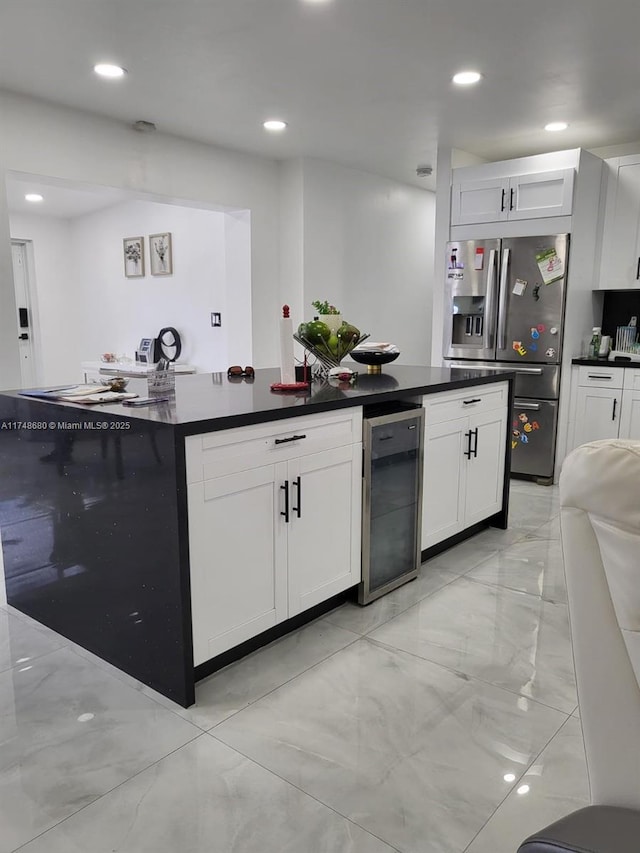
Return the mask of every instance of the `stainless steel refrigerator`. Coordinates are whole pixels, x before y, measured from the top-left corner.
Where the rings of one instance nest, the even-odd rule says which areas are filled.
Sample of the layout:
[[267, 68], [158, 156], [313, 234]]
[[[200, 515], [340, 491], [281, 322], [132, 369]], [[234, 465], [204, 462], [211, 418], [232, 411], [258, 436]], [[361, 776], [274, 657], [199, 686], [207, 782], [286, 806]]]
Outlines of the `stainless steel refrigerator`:
[[474, 369], [487, 368], [516, 371], [515, 400], [511, 424], [512, 457], [511, 472], [548, 482], [552, 479], [554, 468], [567, 269], [569, 260], [569, 234], [496, 240], [475, 240], [452, 242], [447, 245], [444, 356], [450, 365]]

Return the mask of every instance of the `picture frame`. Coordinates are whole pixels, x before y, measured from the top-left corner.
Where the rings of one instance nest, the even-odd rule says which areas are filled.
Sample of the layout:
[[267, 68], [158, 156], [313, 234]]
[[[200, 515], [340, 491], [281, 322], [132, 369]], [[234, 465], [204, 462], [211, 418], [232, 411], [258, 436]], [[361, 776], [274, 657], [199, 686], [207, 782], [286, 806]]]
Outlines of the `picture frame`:
[[156, 234], [149, 235], [149, 245], [150, 271], [152, 276], [171, 275], [173, 271], [172, 241], [170, 232], [165, 232]]
[[124, 275], [128, 278], [136, 278], [145, 276], [145, 255], [144, 236], [123, 238], [123, 247]]

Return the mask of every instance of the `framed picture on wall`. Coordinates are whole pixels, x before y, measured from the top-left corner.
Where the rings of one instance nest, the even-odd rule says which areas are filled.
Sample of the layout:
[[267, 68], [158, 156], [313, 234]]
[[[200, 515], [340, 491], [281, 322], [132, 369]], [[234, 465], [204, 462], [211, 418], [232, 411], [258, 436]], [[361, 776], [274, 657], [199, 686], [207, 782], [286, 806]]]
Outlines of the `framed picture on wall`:
[[140, 237], [127, 238], [123, 238], [124, 273], [127, 278], [145, 277], [144, 239], [141, 235]]
[[171, 275], [173, 271], [172, 246], [171, 233], [166, 232], [157, 234], [149, 235], [150, 270], [152, 276], [167, 275]]

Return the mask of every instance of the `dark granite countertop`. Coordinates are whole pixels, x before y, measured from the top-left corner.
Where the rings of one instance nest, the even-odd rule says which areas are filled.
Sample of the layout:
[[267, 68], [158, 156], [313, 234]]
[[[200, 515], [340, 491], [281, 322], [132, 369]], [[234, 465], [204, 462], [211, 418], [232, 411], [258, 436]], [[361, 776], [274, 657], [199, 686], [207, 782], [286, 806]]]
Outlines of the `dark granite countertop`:
[[[175, 394], [169, 402], [142, 408], [124, 407], [120, 404], [85, 406], [78, 404], [21, 397], [37, 407], [41, 404], [77, 417], [79, 410], [94, 418], [97, 413], [173, 426], [183, 435], [194, 434], [352, 406], [375, 404], [461, 388], [483, 385], [513, 378], [512, 374], [490, 370], [470, 371], [460, 368], [391, 365], [384, 366], [382, 374], [372, 375], [360, 371], [355, 385], [314, 382], [310, 392], [278, 393], [270, 390], [270, 384], [279, 381], [279, 369], [257, 369], [254, 380], [238, 379], [230, 380], [222, 373], [177, 376]], [[145, 397], [147, 393], [145, 380], [132, 379], [127, 389]], [[9, 391], [4, 396], [17, 397], [19, 392]]]
[[611, 361], [605, 359], [574, 358], [571, 363], [574, 365], [597, 367], [612, 367], [619, 368], [640, 366], [640, 362], [626, 361]]

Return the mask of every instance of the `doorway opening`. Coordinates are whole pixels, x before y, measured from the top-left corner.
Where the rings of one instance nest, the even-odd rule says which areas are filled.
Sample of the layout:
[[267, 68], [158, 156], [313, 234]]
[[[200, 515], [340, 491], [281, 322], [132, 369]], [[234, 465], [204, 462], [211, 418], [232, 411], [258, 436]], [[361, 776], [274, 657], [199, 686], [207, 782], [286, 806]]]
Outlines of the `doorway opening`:
[[13, 275], [15, 291], [17, 331], [21, 377], [21, 388], [32, 388], [39, 384], [40, 379], [37, 355], [37, 298], [32, 266], [29, 261], [30, 249], [26, 241], [17, 241], [11, 240]]

